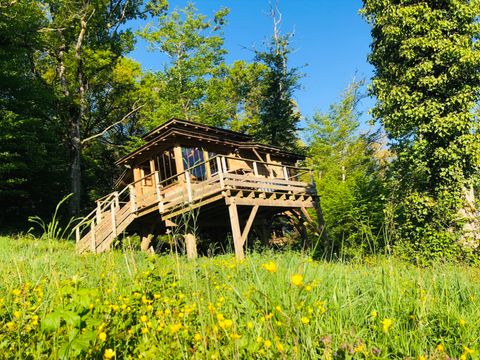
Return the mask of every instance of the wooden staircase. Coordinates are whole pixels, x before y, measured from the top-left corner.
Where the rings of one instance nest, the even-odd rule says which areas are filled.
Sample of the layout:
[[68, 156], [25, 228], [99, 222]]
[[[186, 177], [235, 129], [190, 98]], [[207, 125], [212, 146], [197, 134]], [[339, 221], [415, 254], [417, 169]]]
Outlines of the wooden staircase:
[[107, 251], [114, 240], [119, 235], [131, 224], [136, 217], [136, 213], [132, 211], [132, 201], [120, 202], [119, 200], [122, 193], [115, 192], [97, 201], [97, 208], [84, 218], [75, 228], [77, 241], [76, 248], [79, 253], [84, 253], [89, 251], [97, 253]]

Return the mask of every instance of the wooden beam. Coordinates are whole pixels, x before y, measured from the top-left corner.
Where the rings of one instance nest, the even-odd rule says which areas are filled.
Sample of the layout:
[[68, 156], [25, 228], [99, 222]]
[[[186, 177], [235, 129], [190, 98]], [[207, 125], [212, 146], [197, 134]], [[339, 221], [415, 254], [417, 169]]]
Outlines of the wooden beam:
[[[177, 144], [174, 148], [174, 152], [175, 162], [177, 174], [184, 172], [184, 167], [182, 153], [181, 147], [178, 145]], [[179, 183], [183, 182], [184, 181], [184, 177], [183, 176], [179, 176], [179, 180], [178, 178]]]
[[208, 151], [204, 150], [203, 149], [203, 154], [205, 163], [206, 177], [208, 179], [212, 178], [211, 177], [211, 170], [209, 158], [209, 154]]
[[235, 202], [236, 201], [232, 201], [228, 208], [229, 209], [229, 213], [231, 225], [232, 234], [234, 243], [235, 253], [237, 260], [241, 260], [245, 257], [243, 249], [243, 245], [241, 241], [242, 235], [240, 229], [239, 219], [238, 215], [237, 206]]
[[255, 205], [252, 209], [241, 236], [241, 241], [242, 247], [243, 247], [245, 243], [248, 236], [248, 234], [254, 221], [256, 214], [259, 208], [259, 205]]
[[197, 250], [196, 236], [192, 233], [188, 233], [184, 235], [184, 240], [185, 238], [187, 257], [188, 259], [192, 259], [197, 258], [198, 255]]
[[314, 222], [310, 215], [306, 209], [305, 207], [302, 207], [300, 208], [301, 212], [308, 222], [313, 223], [314, 223]]

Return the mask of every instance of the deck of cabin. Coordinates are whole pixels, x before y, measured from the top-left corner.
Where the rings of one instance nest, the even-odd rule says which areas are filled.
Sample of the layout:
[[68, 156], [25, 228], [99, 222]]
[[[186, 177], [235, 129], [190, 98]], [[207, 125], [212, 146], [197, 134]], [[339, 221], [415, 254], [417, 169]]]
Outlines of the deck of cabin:
[[[133, 223], [139, 219], [154, 215], [163, 223], [164, 227], [175, 226], [185, 214], [197, 211], [201, 213], [213, 208], [228, 215], [237, 258], [243, 258], [243, 246], [259, 209], [268, 208], [280, 211], [287, 209], [296, 209], [301, 216], [308, 217], [307, 208], [316, 207], [316, 200], [315, 188], [308, 169], [280, 164], [276, 162], [266, 162], [232, 156], [216, 155], [164, 180], [160, 180], [159, 171], [154, 171], [132, 182], [119, 191], [115, 191], [97, 201], [97, 206], [76, 228], [77, 250], [82, 253], [87, 251], [100, 252], [108, 250], [115, 239]], [[187, 240], [187, 252], [190, 257], [196, 256], [195, 238]], [[199, 173], [199, 167], [206, 170]]]

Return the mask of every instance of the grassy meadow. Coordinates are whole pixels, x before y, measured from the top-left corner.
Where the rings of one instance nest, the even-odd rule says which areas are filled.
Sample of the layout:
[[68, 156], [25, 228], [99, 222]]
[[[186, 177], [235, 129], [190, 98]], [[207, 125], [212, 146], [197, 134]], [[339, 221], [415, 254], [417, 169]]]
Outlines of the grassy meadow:
[[480, 269], [442, 264], [424, 270], [391, 258], [376, 257], [359, 263], [340, 263], [318, 262], [294, 252], [250, 254], [245, 261], [237, 262], [229, 255], [188, 261], [185, 257], [149, 255], [132, 251], [114, 251], [98, 255], [77, 256], [72, 243], [19, 238], [0, 237], [0, 357], [16, 359], [74, 358], [113, 359], [245, 359], [258, 358], [301, 359], [397, 358], [426, 359], [478, 359], [480, 350]]

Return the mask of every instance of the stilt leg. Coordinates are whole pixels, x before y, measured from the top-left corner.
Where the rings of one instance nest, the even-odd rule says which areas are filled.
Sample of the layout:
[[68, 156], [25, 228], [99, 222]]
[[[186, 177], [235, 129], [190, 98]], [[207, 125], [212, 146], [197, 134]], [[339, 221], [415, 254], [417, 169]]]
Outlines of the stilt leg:
[[236, 259], [241, 260], [245, 258], [242, 241], [242, 237], [237, 209], [237, 206], [233, 200], [229, 206], [229, 212], [231, 225], [232, 233], [234, 244]]
[[152, 240], [154, 236], [151, 234], [144, 234], [143, 236], [142, 234], [141, 246], [141, 250], [145, 252], [149, 252], [150, 250], [150, 245]]
[[195, 234], [191, 233], [188, 233], [184, 235], [184, 240], [185, 238], [187, 257], [188, 259], [192, 259], [197, 258], [197, 245], [196, 238]]

